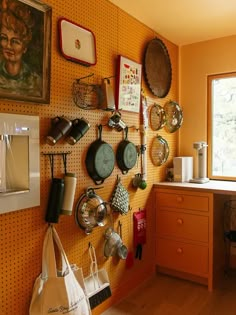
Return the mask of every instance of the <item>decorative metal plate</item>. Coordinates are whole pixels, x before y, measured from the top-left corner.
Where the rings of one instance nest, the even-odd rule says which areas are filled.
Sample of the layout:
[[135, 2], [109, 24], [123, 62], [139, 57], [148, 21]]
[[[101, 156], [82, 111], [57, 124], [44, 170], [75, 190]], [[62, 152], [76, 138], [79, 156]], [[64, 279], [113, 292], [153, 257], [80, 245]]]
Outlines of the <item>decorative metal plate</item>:
[[168, 132], [172, 133], [176, 131], [181, 127], [183, 120], [183, 113], [181, 108], [178, 103], [177, 103], [173, 101], [169, 101], [169, 102], [165, 104], [164, 108], [166, 116], [166, 123], [165, 128]]
[[152, 129], [156, 131], [164, 127], [164, 126], [166, 122], [166, 118], [164, 108], [160, 105], [158, 104], [154, 104], [151, 106], [149, 118], [150, 120], [150, 125]]
[[167, 161], [169, 154], [169, 147], [167, 142], [164, 138], [160, 136], [156, 136], [153, 140], [151, 147], [151, 158], [154, 165], [159, 166], [163, 164]]
[[160, 39], [156, 38], [149, 42], [146, 48], [144, 62], [144, 70], [147, 83], [152, 93], [156, 96], [161, 98], [165, 97], [168, 93], [171, 85], [172, 73], [171, 62], [169, 56], [168, 51], [164, 43]]

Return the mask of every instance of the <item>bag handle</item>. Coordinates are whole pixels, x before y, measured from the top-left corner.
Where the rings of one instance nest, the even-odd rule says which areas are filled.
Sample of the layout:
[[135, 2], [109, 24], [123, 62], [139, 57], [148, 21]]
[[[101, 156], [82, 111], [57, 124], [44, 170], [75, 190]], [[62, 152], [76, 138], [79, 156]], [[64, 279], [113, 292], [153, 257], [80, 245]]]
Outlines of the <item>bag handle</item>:
[[43, 279], [47, 279], [49, 276], [56, 277], [56, 264], [54, 246], [53, 242], [52, 231], [51, 226], [49, 226], [46, 232], [46, 234], [44, 238], [43, 246], [42, 259], [42, 277]]
[[52, 225], [53, 237], [53, 238], [59, 250], [61, 255], [62, 267], [62, 272], [64, 273], [66, 271], [71, 272], [71, 267], [65, 252], [61, 242], [58, 234], [55, 228]]
[[57, 271], [55, 254], [54, 241], [57, 246], [61, 256], [62, 264], [62, 271], [65, 272], [65, 271], [72, 272], [71, 269], [69, 262], [65, 253], [62, 245], [58, 235], [55, 229], [52, 225], [50, 225], [46, 233], [43, 246], [42, 265], [42, 277], [44, 278], [53, 277], [57, 277]]

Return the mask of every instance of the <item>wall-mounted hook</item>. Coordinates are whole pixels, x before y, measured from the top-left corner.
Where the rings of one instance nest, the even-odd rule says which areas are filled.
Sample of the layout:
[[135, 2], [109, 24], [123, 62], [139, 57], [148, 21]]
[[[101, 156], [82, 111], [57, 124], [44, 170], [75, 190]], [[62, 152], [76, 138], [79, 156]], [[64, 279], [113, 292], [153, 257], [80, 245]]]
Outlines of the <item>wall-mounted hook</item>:
[[62, 156], [64, 168], [64, 173], [67, 174], [67, 153], [63, 153]]
[[67, 164], [67, 155], [71, 153], [71, 151], [67, 151], [69, 152], [59, 152], [53, 153], [55, 152], [47, 153], [41, 153], [44, 155], [49, 157], [51, 173], [51, 177], [53, 180], [54, 176], [54, 157], [55, 155], [59, 155], [62, 156], [63, 160], [64, 170], [66, 175], [67, 169], [66, 170]]
[[47, 156], [47, 155], [51, 155], [55, 156], [56, 155], [71, 154], [71, 151], [66, 151], [68, 152], [49, 152], [47, 153], [41, 152], [41, 154]]
[[88, 75], [80, 78], [76, 79], [76, 81], [78, 84], [80, 80], [91, 77], [92, 76], [94, 76], [94, 73], [92, 73]]
[[138, 129], [135, 125], [130, 125], [132, 126], [127, 126], [127, 128], [131, 129], [135, 129], [135, 131], [139, 131], [139, 127]]
[[111, 76], [103, 78], [104, 82], [106, 80], [110, 85], [110, 80], [111, 78], [115, 78], [116, 76], [117, 75], [112, 75], [114, 76]]
[[50, 154], [48, 155], [50, 163], [51, 175], [51, 179], [55, 178], [54, 177], [54, 155]]

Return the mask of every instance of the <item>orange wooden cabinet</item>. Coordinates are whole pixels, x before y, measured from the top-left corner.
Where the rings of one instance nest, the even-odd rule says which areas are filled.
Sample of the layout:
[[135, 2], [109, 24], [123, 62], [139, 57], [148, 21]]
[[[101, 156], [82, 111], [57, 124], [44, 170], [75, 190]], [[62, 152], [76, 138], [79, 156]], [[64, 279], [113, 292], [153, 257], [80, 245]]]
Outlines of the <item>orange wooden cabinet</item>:
[[207, 285], [210, 292], [213, 288], [213, 282], [217, 283], [218, 276], [223, 275], [224, 261], [223, 222], [223, 209], [225, 198], [221, 196], [211, 193], [194, 190], [185, 189], [155, 188], [156, 204], [156, 263], [158, 271], [201, 283]]

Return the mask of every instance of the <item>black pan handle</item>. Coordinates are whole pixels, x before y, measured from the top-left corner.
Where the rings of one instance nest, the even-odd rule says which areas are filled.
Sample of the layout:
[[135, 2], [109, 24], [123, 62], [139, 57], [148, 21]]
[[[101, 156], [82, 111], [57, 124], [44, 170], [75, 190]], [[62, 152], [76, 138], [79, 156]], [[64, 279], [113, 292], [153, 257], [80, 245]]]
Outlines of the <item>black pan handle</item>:
[[102, 140], [102, 125], [100, 125], [102, 124], [98, 125], [98, 139], [101, 140]]
[[128, 138], [128, 127], [126, 126], [124, 130], [124, 140], [127, 140]]

